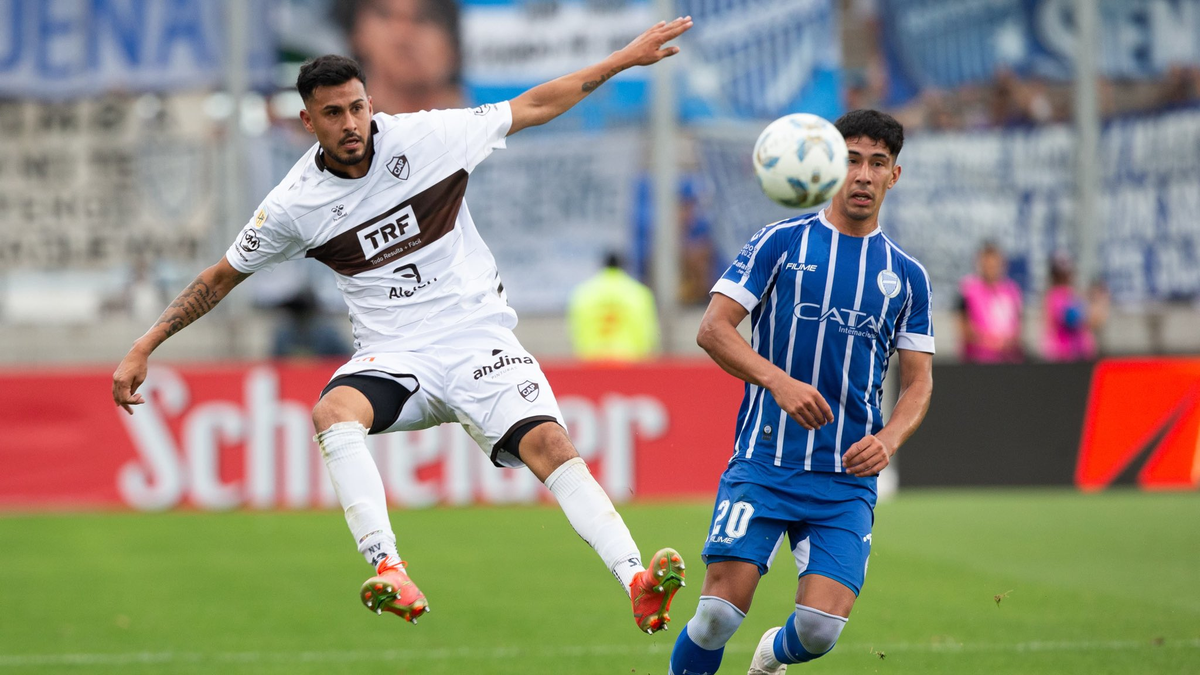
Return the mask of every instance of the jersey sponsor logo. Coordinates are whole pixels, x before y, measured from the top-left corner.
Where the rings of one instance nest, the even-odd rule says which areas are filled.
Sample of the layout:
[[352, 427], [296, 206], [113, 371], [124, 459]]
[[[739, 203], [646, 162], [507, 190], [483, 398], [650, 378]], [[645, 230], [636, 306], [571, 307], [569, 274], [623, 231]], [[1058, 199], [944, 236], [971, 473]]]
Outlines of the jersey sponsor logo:
[[417, 284], [411, 288], [395, 287], [389, 288], [389, 299], [406, 299], [412, 297], [421, 290], [430, 286], [437, 281], [436, 277], [424, 281], [415, 264], [408, 264], [397, 267], [393, 270], [393, 274], [398, 274], [400, 278], [413, 281]]
[[872, 535], [873, 534], [869, 533], [861, 538], [864, 543], [872, 544]]
[[407, 205], [401, 209], [390, 218], [372, 227], [359, 230], [357, 236], [365, 258], [370, 259], [383, 252], [401, 245], [405, 242], [419, 236], [421, 232], [415, 213], [411, 205]]
[[390, 173], [396, 178], [400, 180], [407, 180], [410, 172], [410, 165], [406, 155], [401, 154], [392, 157], [386, 166]]
[[260, 246], [260, 240], [256, 232], [252, 229], [248, 229], [243, 232], [238, 244], [240, 249], [248, 253], [256, 252]]
[[891, 271], [886, 269], [881, 271], [877, 277], [877, 284], [881, 292], [888, 298], [894, 298], [899, 295], [901, 288], [901, 283], [899, 277]]
[[797, 319], [822, 322], [831, 321], [838, 325], [838, 330], [844, 334], [873, 339], [877, 337], [879, 326], [879, 319], [875, 316], [862, 311], [833, 307], [821, 312], [821, 306], [816, 303], [798, 303], [793, 310]]
[[[402, 258], [437, 241], [454, 230], [457, 215], [462, 205], [468, 177], [467, 171], [459, 170], [432, 186], [391, 208], [358, 225], [348, 227], [321, 245], [307, 251], [306, 256], [320, 261], [339, 274], [350, 276], [396, 263]], [[353, 215], [353, 208], [347, 214]]]
[[527, 380], [517, 385], [517, 389], [524, 399], [530, 402], [534, 402], [538, 398], [540, 391], [540, 387], [537, 383]]
[[[512, 356], [500, 354], [497, 360], [488, 364], [475, 368], [473, 372], [473, 379], [478, 380], [482, 378], [500, 373], [521, 365], [534, 365], [534, 359], [529, 356]], [[534, 389], [532, 394], [533, 398], [525, 397], [532, 402], [537, 396], [537, 384], [527, 381], [518, 386], [519, 390], [529, 384], [533, 384]], [[493, 356], [498, 355], [494, 352]]]
[[818, 264], [791, 263], [787, 263], [786, 269], [791, 271], [806, 272], [816, 272], [818, 268]]
[[267, 214], [264, 208], [260, 208], [255, 217], [254, 222], [254, 228], [260, 228], [264, 224], [267, 217]]

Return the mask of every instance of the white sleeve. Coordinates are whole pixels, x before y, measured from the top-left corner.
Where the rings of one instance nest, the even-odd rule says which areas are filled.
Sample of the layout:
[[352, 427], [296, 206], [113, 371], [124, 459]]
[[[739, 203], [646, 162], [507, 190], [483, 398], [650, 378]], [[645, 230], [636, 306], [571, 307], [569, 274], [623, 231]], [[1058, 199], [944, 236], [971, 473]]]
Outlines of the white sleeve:
[[490, 155], [493, 150], [505, 148], [507, 135], [512, 123], [511, 109], [508, 101], [494, 104], [485, 104], [472, 109], [437, 110], [431, 112], [437, 129], [450, 154], [469, 172]]
[[281, 261], [302, 257], [307, 249], [296, 234], [291, 219], [269, 194], [226, 252], [226, 258], [234, 268], [243, 273], [254, 273]]

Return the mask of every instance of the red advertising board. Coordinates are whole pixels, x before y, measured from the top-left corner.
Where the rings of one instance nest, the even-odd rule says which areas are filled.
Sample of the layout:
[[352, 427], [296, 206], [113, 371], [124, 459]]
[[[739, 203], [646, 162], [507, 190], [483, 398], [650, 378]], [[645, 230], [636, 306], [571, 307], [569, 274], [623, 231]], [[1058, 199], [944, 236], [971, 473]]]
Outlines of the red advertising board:
[[[140, 390], [148, 401], [131, 417], [112, 404], [110, 368], [0, 372], [0, 427], [6, 431], [0, 449], [0, 510], [123, 508], [154, 510], [182, 507], [204, 509], [325, 507], [337, 504], [313, 438], [309, 409], [338, 363], [152, 365], [150, 377]], [[545, 367], [577, 448], [615, 501], [643, 498], [710, 497], [731, 451], [735, 419], [742, 384], [705, 360], [616, 367], [553, 365]], [[461, 427], [448, 425], [427, 430], [374, 436], [369, 439], [392, 503], [405, 508], [444, 504], [530, 502], [550, 495], [527, 470], [495, 469]]]
[[1082, 490], [1100, 490], [1127, 477], [1144, 489], [1194, 489], [1200, 486], [1200, 359], [1115, 359], [1101, 361], [1094, 369], [1076, 473], [1076, 483]]

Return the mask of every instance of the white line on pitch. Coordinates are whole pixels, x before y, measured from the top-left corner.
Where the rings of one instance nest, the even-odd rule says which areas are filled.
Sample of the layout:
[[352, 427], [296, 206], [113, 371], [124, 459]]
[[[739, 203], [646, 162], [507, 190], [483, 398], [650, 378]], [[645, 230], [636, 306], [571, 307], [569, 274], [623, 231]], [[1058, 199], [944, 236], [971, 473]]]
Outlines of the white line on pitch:
[[[453, 659], [476, 660], [529, 657], [542, 658], [628, 655], [632, 653], [667, 656], [668, 644], [659, 645], [582, 645], [528, 649], [516, 647], [484, 648], [437, 648], [421, 650], [399, 650], [264, 652], [142, 652], [51, 654], [0, 654], [0, 668], [40, 666], [81, 666], [148, 665], [171, 663], [227, 663], [286, 662], [299, 663], [365, 661], [407, 661], [418, 660], [437, 661]], [[1126, 640], [1120, 641], [1041, 641], [1014, 643], [961, 643], [953, 642], [923, 643], [843, 644], [838, 651], [843, 655], [850, 651], [941, 653], [1091, 651], [1101, 650], [1118, 651], [1145, 649], [1200, 649], [1200, 638], [1192, 639], [1168, 639], [1160, 642]], [[734, 644], [727, 649], [732, 652], [751, 652], [752, 646]]]

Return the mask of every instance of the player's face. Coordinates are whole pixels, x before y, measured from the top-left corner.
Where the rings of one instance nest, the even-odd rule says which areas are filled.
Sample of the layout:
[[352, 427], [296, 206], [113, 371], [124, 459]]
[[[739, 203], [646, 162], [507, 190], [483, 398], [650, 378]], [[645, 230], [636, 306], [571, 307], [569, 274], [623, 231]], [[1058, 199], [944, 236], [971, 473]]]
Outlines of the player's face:
[[848, 153], [848, 171], [846, 181], [834, 199], [834, 206], [851, 220], [863, 221], [877, 216], [887, 190], [891, 188], [899, 178], [900, 169], [884, 143], [865, 137], [846, 138]]
[[359, 164], [368, 157], [372, 107], [362, 82], [356, 79], [352, 79], [347, 82], [336, 86], [317, 87], [301, 112], [301, 118], [309, 132], [315, 134], [326, 155], [326, 163], [336, 169], [342, 170]]

